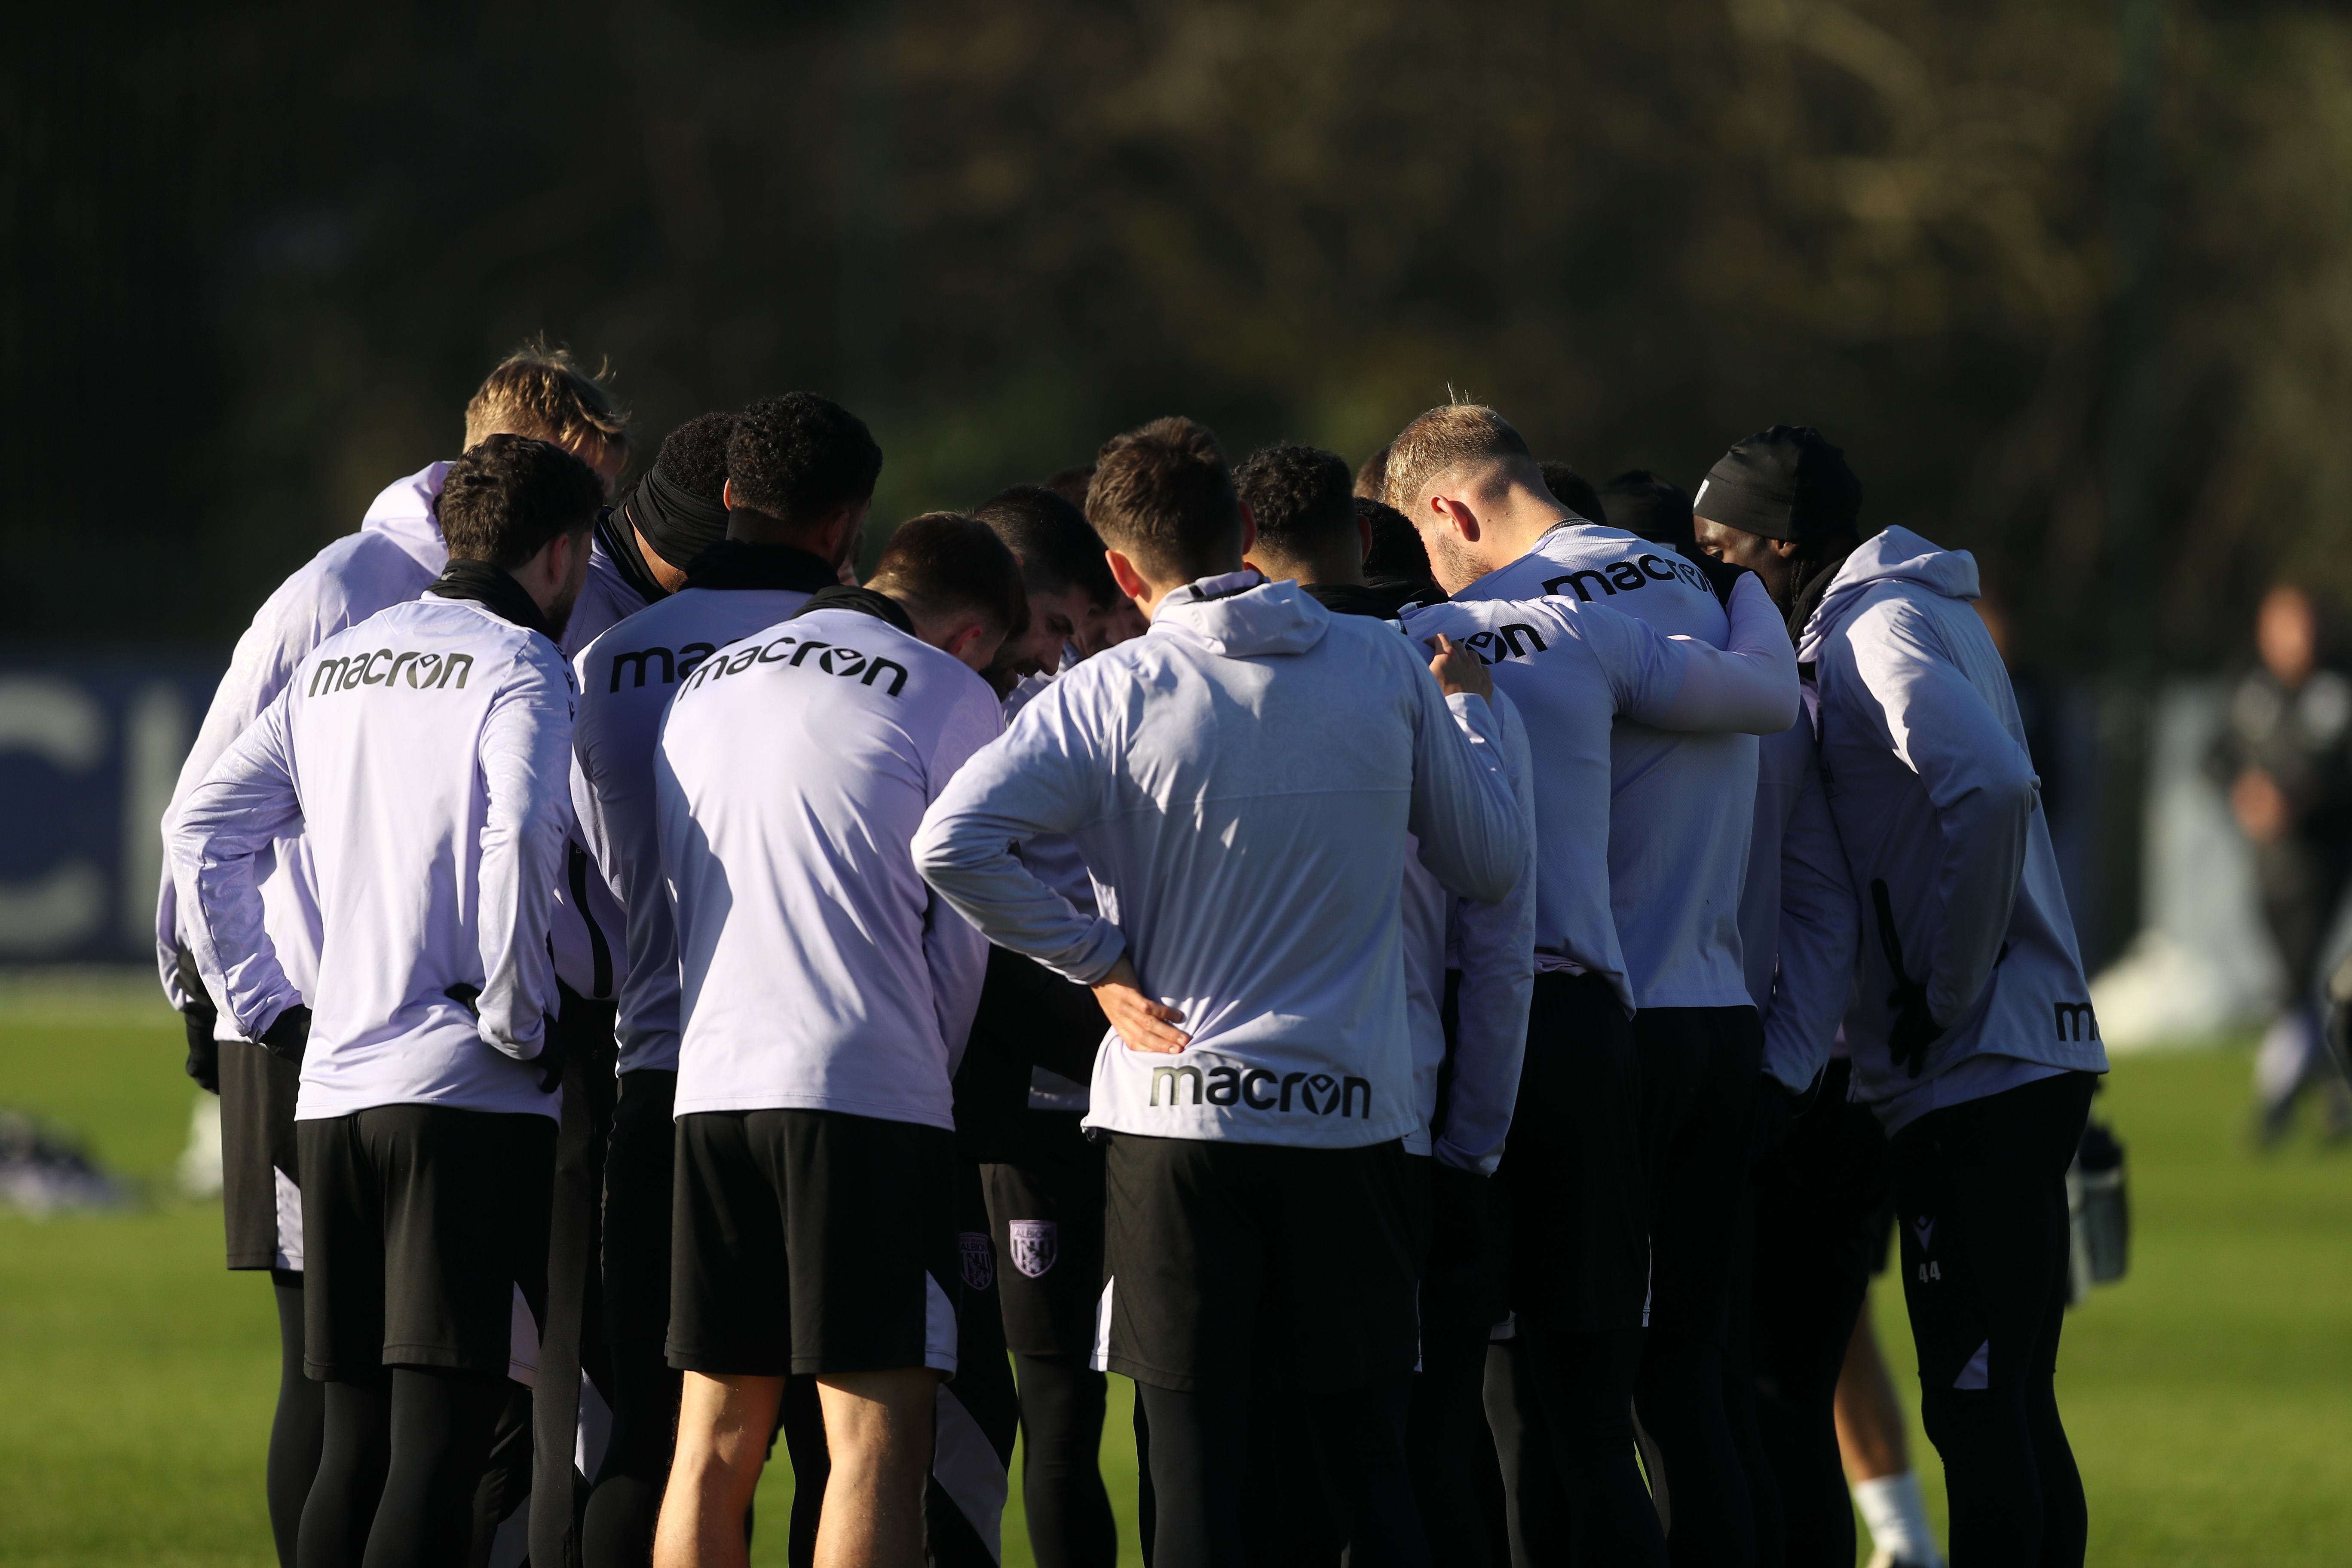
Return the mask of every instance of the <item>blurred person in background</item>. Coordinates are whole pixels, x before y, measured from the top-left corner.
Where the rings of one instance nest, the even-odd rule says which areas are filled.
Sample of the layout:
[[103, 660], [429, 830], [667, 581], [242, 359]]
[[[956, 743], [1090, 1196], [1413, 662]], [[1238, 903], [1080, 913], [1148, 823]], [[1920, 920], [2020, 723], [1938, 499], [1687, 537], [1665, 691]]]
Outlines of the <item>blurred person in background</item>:
[[2262, 1041], [2255, 1071], [2257, 1139], [2268, 1145], [2288, 1133], [2299, 1099], [2314, 1090], [2324, 1096], [2326, 1133], [2333, 1140], [2352, 1136], [2352, 1091], [2325, 1046], [2318, 1011], [2317, 970], [2352, 868], [2352, 679], [2320, 663], [2322, 640], [2316, 608], [2303, 588], [2281, 583], [2263, 596], [2255, 625], [2259, 666], [2242, 678], [2230, 698], [2211, 755], [2212, 771], [2226, 788], [2234, 818], [2252, 846], [2256, 884], [2264, 917], [2285, 973], [2284, 1007]]
[[[618, 1002], [617, 1102], [602, 1165], [602, 1331], [609, 1356], [601, 1384], [614, 1411], [611, 1435], [581, 1531], [586, 1568], [623, 1568], [649, 1561], [677, 1415], [680, 1375], [663, 1361], [669, 1315], [674, 1131], [681, 992], [676, 929], [657, 844], [654, 767], [659, 725], [676, 689], [717, 648], [786, 618], [817, 591], [837, 584], [837, 564], [854, 545], [882, 459], [865, 425], [827, 399], [798, 392], [754, 404], [742, 414], [706, 414], [672, 431], [636, 496], [661, 537], [718, 531], [681, 588], [600, 635], [574, 660], [580, 689], [571, 787], [583, 837], [598, 872], [624, 913], [627, 963]], [[795, 1536], [813, 1545], [823, 1446], [810, 1390], [786, 1401], [785, 1433], [804, 1484], [795, 1500]], [[534, 1542], [533, 1560], [566, 1560]]]
[[[185, 945], [177, 895], [167, 860], [155, 918], [158, 954], [166, 995], [187, 1020], [189, 1076], [220, 1095], [228, 1268], [272, 1271], [280, 1331], [280, 1386], [266, 1469], [269, 1515], [281, 1564], [292, 1563], [296, 1528], [318, 1461], [322, 1418], [320, 1386], [301, 1373], [303, 1247], [293, 1116], [299, 1074], [294, 1066], [243, 1038], [197, 979]], [[358, 531], [328, 545], [268, 596], [238, 642], [179, 778], [161, 827], [167, 838], [185, 797], [236, 738], [283, 689], [294, 668], [322, 641], [392, 605], [416, 599], [448, 563], [436, 506], [451, 462], [441, 459], [389, 486], [370, 504]], [[604, 383], [583, 373], [567, 353], [534, 342], [492, 369], [466, 405], [462, 446], [469, 449], [493, 435], [523, 435], [551, 441], [589, 464], [608, 489], [631, 454], [628, 421]], [[292, 984], [308, 1000], [317, 971], [320, 920], [314, 872], [299, 834], [276, 846], [257, 863], [269, 937]]]

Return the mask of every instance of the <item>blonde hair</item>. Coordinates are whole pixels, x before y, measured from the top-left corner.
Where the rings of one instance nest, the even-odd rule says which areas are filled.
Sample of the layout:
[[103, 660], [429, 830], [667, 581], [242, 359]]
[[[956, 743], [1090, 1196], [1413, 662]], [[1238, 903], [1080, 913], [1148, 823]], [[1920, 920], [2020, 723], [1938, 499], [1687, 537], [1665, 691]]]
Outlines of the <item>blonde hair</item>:
[[625, 458], [631, 449], [627, 411], [619, 405], [606, 384], [611, 374], [609, 364], [592, 376], [578, 364], [567, 349], [549, 346], [543, 337], [534, 337], [492, 369], [466, 408], [465, 445], [468, 450], [492, 434], [510, 434], [546, 439], [593, 462], [598, 456]]
[[1516, 457], [1533, 462], [1531, 450], [1522, 436], [1495, 408], [1457, 401], [1431, 409], [1408, 425], [1388, 447], [1381, 479], [1385, 503], [1410, 517], [1414, 515], [1420, 491], [1433, 479], [1464, 463]]

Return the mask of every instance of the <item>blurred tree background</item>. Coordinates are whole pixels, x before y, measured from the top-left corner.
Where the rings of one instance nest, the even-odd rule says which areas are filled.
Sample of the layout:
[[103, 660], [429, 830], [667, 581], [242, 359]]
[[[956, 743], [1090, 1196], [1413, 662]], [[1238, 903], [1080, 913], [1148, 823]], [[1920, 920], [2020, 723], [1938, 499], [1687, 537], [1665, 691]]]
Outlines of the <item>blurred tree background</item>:
[[[1694, 486], [1725, 444], [1771, 421], [1814, 423], [1846, 447], [1866, 487], [1866, 516], [1978, 551], [2021, 661], [2063, 675], [2115, 659], [2115, 595], [2167, 667], [2205, 667], [2241, 649], [2252, 596], [2281, 572], [2352, 604], [2352, 20], [2340, 6], [2218, 0], [1654, 0], [1643, 4], [976, 0], [646, 5], [572, 4], [53, 7], [20, 21], [0, 67], [6, 553], [4, 637], [56, 647], [104, 641], [224, 648], [278, 577], [355, 520], [380, 485], [457, 447], [462, 401], [490, 362], [533, 332], [612, 363], [650, 447], [680, 417], [795, 385], [832, 391], [868, 416], [888, 453], [879, 516], [959, 503], [1087, 457], [1108, 433], [1172, 409], [1209, 419], [1234, 451], [1287, 437], [1362, 457], [1452, 384], [1504, 407], [1543, 449], [1596, 477], [1643, 465]], [[2136, 16], [2147, 32], [2147, 156], [2133, 153], [2128, 42]]]

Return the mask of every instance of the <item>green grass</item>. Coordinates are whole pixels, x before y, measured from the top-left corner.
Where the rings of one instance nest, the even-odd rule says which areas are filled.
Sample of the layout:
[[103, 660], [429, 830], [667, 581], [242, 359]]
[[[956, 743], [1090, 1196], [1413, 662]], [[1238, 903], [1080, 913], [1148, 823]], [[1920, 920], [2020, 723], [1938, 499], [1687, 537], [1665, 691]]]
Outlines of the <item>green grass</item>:
[[[0, 985], [0, 1104], [33, 1110], [79, 1132], [106, 1164], [140, 1184], [143, 1201], [128, 1213], [39, 1220], [0, 1216], [0, 1565], [270, 1564], [260, 1480], [277, 1360], [268, 1290], [259, 1277], [223, 1271], [217, 1206], [175, 1196], [170, 1171], [185, 1140], [193, 1090], [180, 1075], [177, 1024], [139, 987]], [[2123, 1061], [2099, 1104], [2129, 1146], [2137, 1230], [2131, 1278], [2099, 1292], [2069, 1321], [2060, 1394], [2091, 1496], [2093, 1563], [2121, 1565], [2319, 1563], [2342, 1560], [2352, 1525], [2352, 1156], [2302, 1139], [2264, 1156], [2242, 1143], [2248, 1057], [2236, 1048]], [[1129, 1389], [1118, 1380], [1104, 1449], [1129, 1563], [1135, 1563]], [[781, 1464], [763, 1488], [758, 1562], [781, 1564], [791, 1481]], [[1907, 1385], [1910, 1353], [1898, 1296], [1877, 1301], [1877, 1319], [1899, 1385]], [[1008, 1565], [1029, 1560], [1017, 1496], [1005, 1519]], [[1915, 1434], [1915, 1452], [1940, 1524], [1940, 1487], [1932, 1453]]]

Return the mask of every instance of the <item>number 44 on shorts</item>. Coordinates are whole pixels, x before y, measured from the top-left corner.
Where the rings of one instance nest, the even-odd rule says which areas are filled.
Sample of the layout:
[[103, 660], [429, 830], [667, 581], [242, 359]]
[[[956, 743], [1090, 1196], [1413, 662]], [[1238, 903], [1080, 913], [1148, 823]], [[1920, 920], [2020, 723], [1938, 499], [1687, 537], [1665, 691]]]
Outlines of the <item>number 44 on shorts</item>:
[[[1923, 1216], [1910, 1221], [1910, 1226], [1920, 1251], [1925, 1253], [1931, 1249], [1936, 1223], [1934, 1217]], [[1940, 1264], [1932, 1260], [1922, 1260], [1916, 1267], [1917, 1282], [1941, 1281]]]

